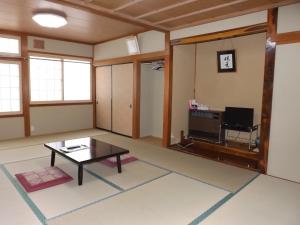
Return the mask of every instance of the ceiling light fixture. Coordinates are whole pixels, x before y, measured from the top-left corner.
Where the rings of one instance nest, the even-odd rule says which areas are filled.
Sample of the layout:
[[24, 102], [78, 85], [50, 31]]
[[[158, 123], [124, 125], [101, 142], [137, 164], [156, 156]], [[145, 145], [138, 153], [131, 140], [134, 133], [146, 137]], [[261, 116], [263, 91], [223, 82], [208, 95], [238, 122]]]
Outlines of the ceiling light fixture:
[[41, 26], [51, 28], [58, 28], [63, 26], [67, 24], [67, 22], [66, 17], [55, 13], [43, 12], [38, 12], [40, 13], [35, 13], [32, 17], [33, 20]]

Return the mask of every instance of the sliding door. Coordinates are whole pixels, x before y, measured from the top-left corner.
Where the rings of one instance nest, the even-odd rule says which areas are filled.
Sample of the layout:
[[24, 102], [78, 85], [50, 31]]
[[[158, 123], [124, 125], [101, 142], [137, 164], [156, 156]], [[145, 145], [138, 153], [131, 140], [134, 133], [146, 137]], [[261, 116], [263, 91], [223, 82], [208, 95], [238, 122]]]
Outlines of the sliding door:
[[132, 136], [132, 124], [133, 116], [132, 111], [133, 89], [133, 63], [128, 63], [130, 64], [126, 64], [114, 65], [112, 67], [112, 131], [118, 133], [129, 136]]
[[111, 84], [112, 82], [111, 78], [112, 68], [111, 66], [104, 66], [102, 67], [97, 67], [96, 70], [96, 121], [96, 125], [99, 129], [100, 128], [108, 130], [111, 130], [112, 126], [111, 127], [112, 123], [111, 114], [112, 114], [111, 107], [111, 96], [112, 88]]

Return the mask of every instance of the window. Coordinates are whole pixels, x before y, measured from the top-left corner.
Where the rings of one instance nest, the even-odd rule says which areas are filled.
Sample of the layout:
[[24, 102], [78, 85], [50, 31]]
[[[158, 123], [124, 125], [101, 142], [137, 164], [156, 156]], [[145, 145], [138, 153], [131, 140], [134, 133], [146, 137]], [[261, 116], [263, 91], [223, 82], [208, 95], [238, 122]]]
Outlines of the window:
[[57, 102], [84, 101], [91, 101], [91, 65], [90, 61], [84, 61], [72, 60], [64, 58], [30, 56], [30, 80], [31, 98], [31, 102]]
[[20, 66], [19, 62], [0, 61], [0, 114], [5, 114], [20, 113], [21, 111], [21, 106], [20, 77]]
[[0, 54], [6, 56], [20, 56], [20, 38], [18, 37], [2, 35], [0, 37]]

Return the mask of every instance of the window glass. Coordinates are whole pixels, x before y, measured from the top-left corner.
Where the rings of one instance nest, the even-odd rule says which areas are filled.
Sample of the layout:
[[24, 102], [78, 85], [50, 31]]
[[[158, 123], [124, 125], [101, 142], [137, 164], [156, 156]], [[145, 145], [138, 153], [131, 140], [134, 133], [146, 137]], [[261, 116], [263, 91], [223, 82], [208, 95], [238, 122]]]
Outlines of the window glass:
[[61, 61], [56, 59], [46, 58], [30, 58], [30, 81], [31, 97], [31, 101], [58, 101], [62, 100], [62, 68]]
[[14, 112], [21, 112], [21, 105], [20, 84], [20, 67], [19, 63], [4, 62], [0, 62], [0, 112], [1, 114], [5, 113]]
[[91, 100], [91, 65], [89, 61], [81, 61], [69, 60], [61, 58], [50, 58], [31, 56], [30, 59], [30, 79], [31, 101], [34, 102], [42, 102], [47, 101], [51, 102], [64, 101], [85, 101]]
[[20, 42], [18, 38], [0, 37], [0, 54], [5, 55], [19, 55], [20, 53]]
[[83, 62], [65, 61], [64, 64], [64, 100], [90, 100], [91, 96], [91, 89], [90, 91], [91, 75], [90, 77], [91, 70], [90, 63]]

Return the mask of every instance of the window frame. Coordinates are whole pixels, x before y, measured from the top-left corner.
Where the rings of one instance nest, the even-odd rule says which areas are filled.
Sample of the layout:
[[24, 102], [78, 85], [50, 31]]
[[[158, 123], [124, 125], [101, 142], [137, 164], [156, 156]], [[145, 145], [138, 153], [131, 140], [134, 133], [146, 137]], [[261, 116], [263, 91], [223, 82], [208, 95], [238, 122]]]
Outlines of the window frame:
[[23, 115], [23, 95], [22, 78], [23, 80], [22, 73], [22, 63], [20, 61], [16, 60], [9, 60], [1, 59], [1, 56], [0, 59], [0, 63], [12, 64], [16, 64], [19, 65], [19, 87], [20, 105], [20, 109], [19, 111], [1, 112], [0, 113], [0, 117], [12, 116], [16, 116]]
[[[93, 94], [92, 96], [93, 91], [92, 78], [93, 70], [92, 59], [90, 58], [81, 57], [73, 56], [67, 56], [54, 54], [44, 53], [29, 52], [28, 59], [29, 57], [29, 69], [28, 67], [29, 73], [29, 100], [30, 106], [34, 106], [45, 105], [45, 106], [52, 105], [62, 105], [83, 104], [92, 104], [93, 102]], [[61, 68], [62, 80], [62, 100], [48, 101], [32, 101], [31, 98], [31, 74], [30, 69], [31, 71], [30, 64], [30, 58], [33, 57], [37, 57], [54, 58], [59, 59], [59, 60], [62, 64]], [[64, 100], [64, 60], [73, 60], [86, 62], [90, 64], [90, 94], [89, 92], [90, 99], [88, 100]]]
[[18, 43], [18, 45], [19, 53], [15, 53], [3, 52], [0, 51], [0, 57], [21, 57], [21, 38], [20, 36], [5, 34], [0, 34], [0, 37], [5, 38], [13, 39], [18, 40], [19, 45]]

